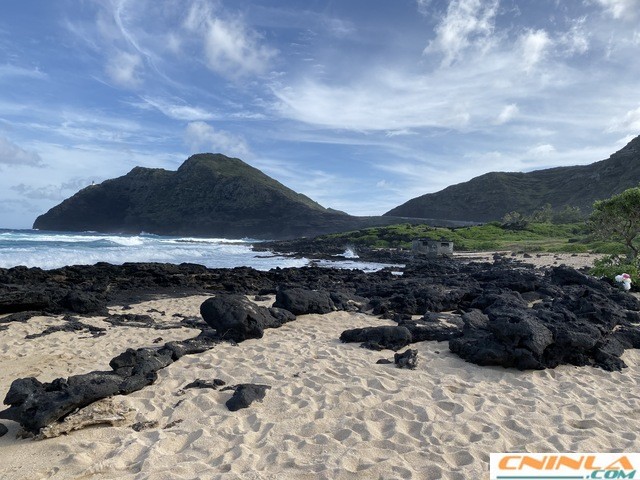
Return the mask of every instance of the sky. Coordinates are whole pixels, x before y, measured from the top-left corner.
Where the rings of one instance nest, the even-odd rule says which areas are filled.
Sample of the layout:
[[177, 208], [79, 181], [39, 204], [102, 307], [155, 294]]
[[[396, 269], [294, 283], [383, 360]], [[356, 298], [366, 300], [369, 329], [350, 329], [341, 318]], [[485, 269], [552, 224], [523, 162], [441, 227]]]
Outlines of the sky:
[[35, 218], [88, 184], [124, 175], [136, 165], [174, 170], [192, 153], [213, 152], [239, 158], [323, 205], [357, 215], [379, 215], [410, 199], [492, 171], [529, 171], [543, 168], [590, 163], [607, 158], [640, 133], [640, 0], [24, 0], [0, 2], [0, 228], [30, 228]]

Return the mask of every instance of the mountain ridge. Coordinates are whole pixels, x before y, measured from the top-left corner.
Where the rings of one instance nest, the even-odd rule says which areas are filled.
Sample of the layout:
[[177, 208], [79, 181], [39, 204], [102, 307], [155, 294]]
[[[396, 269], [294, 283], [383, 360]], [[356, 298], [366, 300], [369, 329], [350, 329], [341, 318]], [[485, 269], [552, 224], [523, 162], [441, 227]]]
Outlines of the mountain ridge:
[[231, 238], [284, 239], [338, 232], [394, 223], [402, 221], [392, 217], [355, 217], [339, 211], [325, 208], [305, 195], [296, 192], [239, 159], [211, 153], [192, 155], [175, 171], [157, 168], [135, 167], [125, 175], [86, 187], [37, 218], [32, 228], [43, 230], [74, 231], [95, 231], [109, 233], [137, 234], [142, 231], [162, 235], [210, 236]]
[[590, 212], [595, 201], [608, 198], [640, 183], [640, 135], [608, 158], [588, 165], [549, 168], [525, 173], [521, 172], [492, 172], [484, 174], [462, 183], [450, 186], [438, 192], [426, 194], [412, 199], [386, 212], [384, 216], [439, 218], [458, 221], [488, 222], [501, 219], [507, 213], [514, 211], [527, 215], [549, 203], [554, 210], [559, 210], [565, 207], [578, 207], [585, 215]]

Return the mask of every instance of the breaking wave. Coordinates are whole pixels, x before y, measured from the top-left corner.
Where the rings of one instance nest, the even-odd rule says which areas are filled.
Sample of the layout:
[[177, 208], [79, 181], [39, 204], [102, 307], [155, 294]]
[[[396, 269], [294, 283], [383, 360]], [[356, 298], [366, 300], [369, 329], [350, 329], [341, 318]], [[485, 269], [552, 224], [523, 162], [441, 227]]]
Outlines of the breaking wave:
[[[251, 247], [258, 240], [248, 239], [200, 238], [186, 237], [167, 237], [150, 234], [128, 235], [101, 234], [94, 232], [71, 233], [67, 232], [48, 232], [33, 230], [0, 230], [0, 268], [8, 268], [20, 265], [50, 269], [71, 265], [92, 264], [103, 262], [118, 264], [129, 262], [192, 263], [200, 264], [212, 268], [230, 268], [242, 266], [252, 267], [259, 270], [267, 270], [278, 267], [301, 267], [310, 264], [309, 259], [285, 257], [254, 252]], [[329, 266], [339, 268], [357, 268], [370, 271], [378, 270], [386, 265], [371, 263], [355, 262], [353, 258], [345, 261], [320, 262], [320, 266]]]

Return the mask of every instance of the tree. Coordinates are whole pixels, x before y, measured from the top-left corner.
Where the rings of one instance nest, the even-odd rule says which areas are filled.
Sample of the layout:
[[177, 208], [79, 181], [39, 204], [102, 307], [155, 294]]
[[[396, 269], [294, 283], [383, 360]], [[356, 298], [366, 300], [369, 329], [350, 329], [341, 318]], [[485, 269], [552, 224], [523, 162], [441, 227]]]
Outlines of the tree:
[[583, 222], [585, 218], [579, 207], [574, 207], [566, 205], [563, 210], [557, 211], [553, 213], [552, 218], [552, 223], [557, 224], [562, 224]]
[[530, 221], [536, 223], [547, 223], [551, 222], [552, 218], [553, 212], [551, 205], [547, 203], [532, 213], [530, 217]]
[[508, 230], [524, 230], [528, 226], [529, 222], [525, 216], [518, 212], [513, 211], [504, 215], [502, 222], [502, 228]]
[[598, 237], [623, 243], [627, 249], [628, 261], [634, 263], [638, 260], [639, 248], [635, 240], [640, 233], [640, 187], [634, 187], [608, 199], [595, 202], [593, 212], [590, 217], [589, 224], [592, 230]]

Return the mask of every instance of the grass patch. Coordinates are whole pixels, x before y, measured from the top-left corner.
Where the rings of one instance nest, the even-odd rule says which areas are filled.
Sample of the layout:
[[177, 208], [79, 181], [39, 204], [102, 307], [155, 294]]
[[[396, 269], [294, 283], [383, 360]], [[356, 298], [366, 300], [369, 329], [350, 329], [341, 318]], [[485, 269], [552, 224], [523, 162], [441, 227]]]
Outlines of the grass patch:
[[441, 228], [424, 225], [401, 224], [382, 227], [378, 227], [318, 237], [317, 241], [339, 241], [356, 246], [362, 245], [374, 248], [397, 248], [410, 249], [412, 241], [417, 238], [427, 238], [435, 240], [445, 239], [454, 242], [456, 251], [508, 250], [526, 252], [550, 252], [581, 253], [590, 252], [614, 254], [621, 253], [622, 248], [619, 244], [595, 241], [590, 236], [586, 226], [582, 223], [561, 224], [545, 223], [531, 223], [521, 230], [513, 230], [503, 227], [496, 221], [479, 226], [450, 228]]

